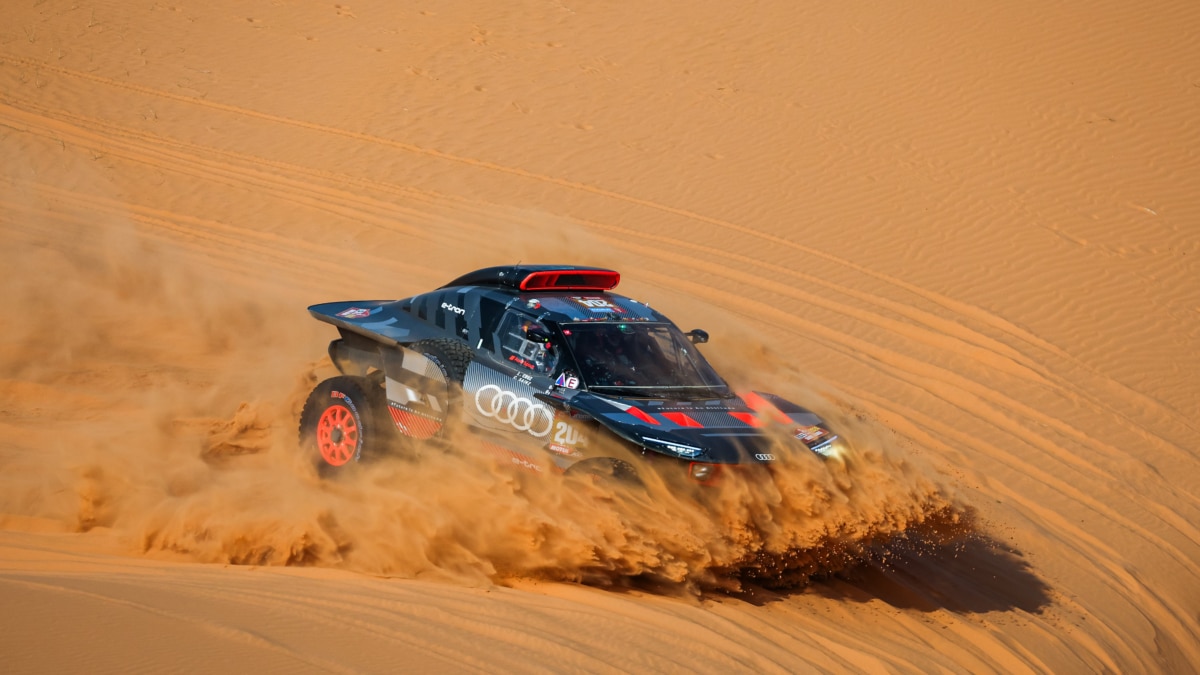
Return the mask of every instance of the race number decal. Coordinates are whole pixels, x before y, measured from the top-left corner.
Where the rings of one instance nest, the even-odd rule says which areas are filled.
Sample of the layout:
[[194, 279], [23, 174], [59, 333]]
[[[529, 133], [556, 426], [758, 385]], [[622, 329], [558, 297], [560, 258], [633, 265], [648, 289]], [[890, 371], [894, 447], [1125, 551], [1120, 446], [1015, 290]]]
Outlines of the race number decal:
[[554, 427], [554, 434], [551, 442], [546, 445], [551, 452], [566, 456], [577, 457], [582, 454], [575, 446], [583, 442], [583, 436], [581, 432], [565, 421], [557, 421]]
[[565, 421], [558, 421], [555, 426], [554, 442], [562, 445], [573, 446], [580, 440], [580, 433]]

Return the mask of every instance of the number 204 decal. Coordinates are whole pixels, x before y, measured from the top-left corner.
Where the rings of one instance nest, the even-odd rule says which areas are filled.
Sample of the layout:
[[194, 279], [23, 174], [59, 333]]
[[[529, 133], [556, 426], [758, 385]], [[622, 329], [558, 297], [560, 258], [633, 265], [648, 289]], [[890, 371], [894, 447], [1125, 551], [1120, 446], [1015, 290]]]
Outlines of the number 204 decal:
[[581, 433], [565, 421], [558, 421], [555, 426], [555, 432], [553, 437], [553, 441], [558, 444], [569, 446], [575, 446], [581, 439]]
[[547, 446], [551, 452], [570, 457], [579, 457], [582, 453], [575, 446], [585, 440], [583, 434], [565, 421], [560, 421], [555, 424], [553, 439]]

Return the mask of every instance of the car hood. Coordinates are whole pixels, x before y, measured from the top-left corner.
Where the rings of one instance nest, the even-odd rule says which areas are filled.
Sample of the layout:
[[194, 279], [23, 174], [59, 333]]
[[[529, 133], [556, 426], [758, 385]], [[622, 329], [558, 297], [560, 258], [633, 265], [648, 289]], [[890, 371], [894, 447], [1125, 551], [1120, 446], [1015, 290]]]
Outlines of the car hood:
[[767, 462], [778, 460], [781, 452], [815, 449], [836, 438], [816, 414], [770, 395], [754, 392], [736, 398], [689, 401], [626, 398], [579, 391], [559, 400], [573, 411], [586, 414], [619, 436], [649, 451], [688, 460], [722, 464]]

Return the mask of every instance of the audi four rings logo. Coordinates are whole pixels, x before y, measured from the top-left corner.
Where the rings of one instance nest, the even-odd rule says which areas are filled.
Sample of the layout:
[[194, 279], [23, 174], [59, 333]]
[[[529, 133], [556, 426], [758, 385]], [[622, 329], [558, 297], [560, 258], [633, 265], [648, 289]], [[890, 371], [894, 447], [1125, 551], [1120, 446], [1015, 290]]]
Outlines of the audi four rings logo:
[[539, 438], [548, 435], [554, 428], [554, 415], [549, 407], [501, 388], [494, 384], [488, 384], [479, 388], [475, 394], [475, 403], [480, 414]]
[[767, 454], [755, 454], [755, 459], [762, 461], [774, 461], [776, 457], [772, 454]]

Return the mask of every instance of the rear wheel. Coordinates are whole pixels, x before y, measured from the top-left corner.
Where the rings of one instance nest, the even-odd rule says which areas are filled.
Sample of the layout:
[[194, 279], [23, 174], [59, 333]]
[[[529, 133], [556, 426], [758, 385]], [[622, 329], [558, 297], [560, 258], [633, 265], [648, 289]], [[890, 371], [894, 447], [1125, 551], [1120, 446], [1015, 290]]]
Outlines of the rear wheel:
[[310, 456], [322, 476], [335, 475], [380, 452], [382, 445], [387, 439], [386, 417], [382, 416], [382, 392], [378, 386], [361, 377], [339, 376], [322, 381], [310, 394], [301, 413], [299, 429], [301, 446]]
[[462, 384], [468, 367], [473, 357], [472, 351], [464, 344], [455, 340], [447, 339], [429, 339], [410, 344], [409, 348], [421, 353], [430, 358], [439, 366], [448, 382]]
[[473, 357], [472, 351], [465, 345], [455, 340], [447, 339], [432, 339], [419, 341], [407, 347], [418, 352], [430, 359], [440, 370], [446, 382], [446, 390], [444, 394], [446, 403], [445, 422], [449, 423], [461, 417], [462, 388], [467, 369]]

